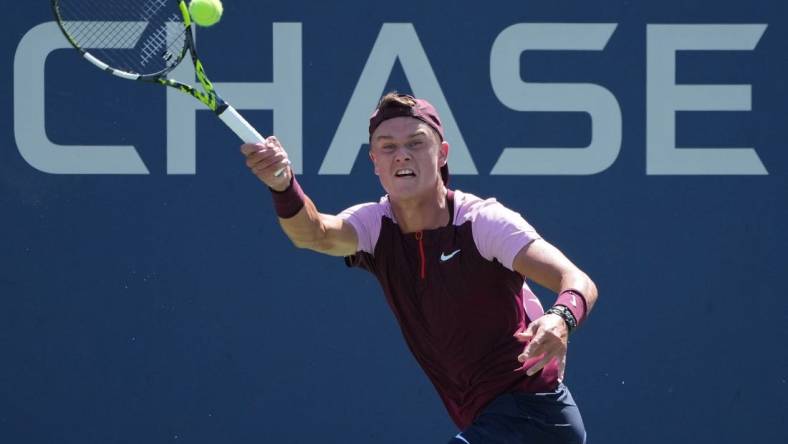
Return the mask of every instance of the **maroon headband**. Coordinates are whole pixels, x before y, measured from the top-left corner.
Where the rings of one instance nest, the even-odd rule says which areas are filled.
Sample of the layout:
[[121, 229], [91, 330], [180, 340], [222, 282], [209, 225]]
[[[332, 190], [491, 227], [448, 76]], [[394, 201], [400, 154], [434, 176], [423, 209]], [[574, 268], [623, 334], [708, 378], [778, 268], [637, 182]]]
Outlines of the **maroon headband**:
[[[409, 106], [395, 102], [390, 102], [384, 109], [376, 108], [369, 120], [369, 133], [370, 141], [373, 133], [381, 123], [392, 118], [399, 117], [411, 117], [422, 121], [427, 124], [437, 132], [440, 137], [441, 141], [445, 140], [442, 124], [439, 116], [433, 105], [423, 99], [418, 99], [410, 95], [404, 94], [399, 94], [400, 97], [412, 100], [414, 104]], [[441, 166], [441, 174], [444, 184], [448, 185], [449, 177], [448, 165]]]

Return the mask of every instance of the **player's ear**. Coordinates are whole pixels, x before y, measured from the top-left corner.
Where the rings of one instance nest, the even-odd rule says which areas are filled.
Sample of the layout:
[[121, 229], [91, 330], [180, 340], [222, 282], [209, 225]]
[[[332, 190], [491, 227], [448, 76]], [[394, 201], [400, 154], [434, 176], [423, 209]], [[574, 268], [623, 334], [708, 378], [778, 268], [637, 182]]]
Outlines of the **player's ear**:
[[371, 150], [367, 152], [369, 153], [368, 154], [370, 159], [373, 164], [373, 168], [375, 175], [379, 175], [379, 172], [376, 164], [374, 155]]
[[439, 150], [439, 161], [438, 163], [440, 167], [444, 166], [447, 163], [450, 146], [448, 142], [444, 141], [442, 141]]

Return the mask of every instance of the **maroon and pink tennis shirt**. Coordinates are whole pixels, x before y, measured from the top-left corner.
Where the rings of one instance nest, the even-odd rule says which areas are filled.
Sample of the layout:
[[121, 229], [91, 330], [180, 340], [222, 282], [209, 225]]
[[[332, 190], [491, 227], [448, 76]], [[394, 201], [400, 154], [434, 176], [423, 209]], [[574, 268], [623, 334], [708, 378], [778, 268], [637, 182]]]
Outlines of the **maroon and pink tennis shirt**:
[[348, 265], [362, 268], [374, 274], [380, 283], [409, 348], [436, 388], [454, 422], [461, 429], [468, 427], [481, 409], [500, 394], [508, 392], [543, 392], [555, 390], [558, 383], [558, 367], [555, 360], [530, 378], [525, 371], [538, 357], [523, 364], [516, 359], [525, 347], [512, 336], [542, 314], [542, 306], [521, 275], [513, 269], [514, 258], [521, 249], [540, 237], [521, 215], [505, 207], [494, 199], [484, 199], [458, 190], [449, 192], [447, 198], [450, 221], [447, 226], [415, 233], [402, 233], [386, 196], [378, 202], [355, 205], [339, 215], [354, 227], [358, 238], [358, 252], [345, 260]]

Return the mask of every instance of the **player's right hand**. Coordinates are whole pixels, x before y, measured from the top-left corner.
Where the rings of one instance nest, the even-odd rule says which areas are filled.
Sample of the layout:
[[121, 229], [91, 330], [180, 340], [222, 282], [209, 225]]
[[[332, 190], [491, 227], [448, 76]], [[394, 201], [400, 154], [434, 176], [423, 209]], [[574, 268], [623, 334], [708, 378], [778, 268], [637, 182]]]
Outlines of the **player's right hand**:
[[[270, 188], [276, 191], [284, 191], [290, 184], [292, 173], [289, 160], [286, 152], [279, 141], [274, 136], [270, 136], [262, 143], [249, 143], [241, 145], [241, 151], [246, 159], [246, 165], [255, 176]], [[283, 171], [280, 175], [276, 176], [277, 171]]]

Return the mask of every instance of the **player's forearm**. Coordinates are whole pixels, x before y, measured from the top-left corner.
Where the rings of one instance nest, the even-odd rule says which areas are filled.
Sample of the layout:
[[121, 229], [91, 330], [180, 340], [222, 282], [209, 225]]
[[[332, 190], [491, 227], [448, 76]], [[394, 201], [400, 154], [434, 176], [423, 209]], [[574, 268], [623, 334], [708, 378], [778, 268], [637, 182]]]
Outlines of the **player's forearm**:
[[275, 187], [268, 186], [272, 193], [274, 208], [282, 228], [285, 233], [298, 248], [308, 248], [326, 234], [318, 211], [314, 204], [306, 195], [290, 170], [288, 174], [290, 180], [286, 183]]
[[279, 222], [282, 228], [285, 233], [295, 246], [302, 248], [318, 249], [317, 247], [326, 240], [326, 228], [316, 207], [312, 201], [305, 195], [303, 195], [304, 205], [298, 213], [289, 218], [285, 218], [279, 217]]
[[357, 241], [354, 229], [344, 223], [342, 219], [336, 216], [320, 213], [313, 202], [304, 193], [297, 181], [293, 178], [289, 187], [280, 192], [272, 189], [276, 212], [279, 218], [280, 225], [285, 233], [296, 247], [308, 249], [321, 253], [336, 256], [345, 256], [353, 254], [356, 250]]
[[589, 276], [572, 263], [563, 253], [548, 242], [543, 240], [537, 240], [522, 249], [516, 256], [513, 263], [514, 269], [522, 275], [559, 294], [567, 290], [576, 290], [587, 302], [587, 312], [591, 309], [597, 298], [597, 290], [596, 286]]

